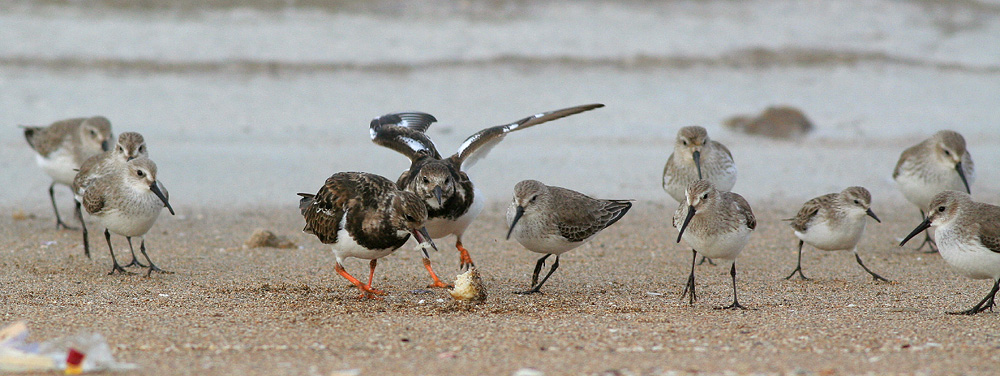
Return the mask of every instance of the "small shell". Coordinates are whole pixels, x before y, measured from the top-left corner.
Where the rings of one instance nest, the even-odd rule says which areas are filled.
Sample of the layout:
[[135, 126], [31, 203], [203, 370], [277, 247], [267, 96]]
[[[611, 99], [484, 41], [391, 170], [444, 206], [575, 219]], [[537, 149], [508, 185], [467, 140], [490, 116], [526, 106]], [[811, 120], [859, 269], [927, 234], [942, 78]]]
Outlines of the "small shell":
[[472, 267], [465, 273], [458, 275], [454, 283], [455, 288], [449, 291], [452, 297], [457, 300], [475, 302], [482, 302], [486, 300], [487, 294], [486, 290], [479, 272], [477, 268]]

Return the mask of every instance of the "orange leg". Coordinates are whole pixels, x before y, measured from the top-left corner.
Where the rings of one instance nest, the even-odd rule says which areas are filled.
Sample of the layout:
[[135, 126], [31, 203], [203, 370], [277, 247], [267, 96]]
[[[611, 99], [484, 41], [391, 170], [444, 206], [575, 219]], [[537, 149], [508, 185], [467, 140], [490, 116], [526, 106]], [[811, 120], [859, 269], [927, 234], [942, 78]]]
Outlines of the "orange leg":
[[454, 286], [447, 284], [443, 283], [432, 269], [431, 262], [429, 258], [423, 258], [423, 265], [428, 271], [430, 275], [434, 282], [427, 287], [432, 288], [451, 288]]
[[383, 291], [372, 288], [372, 284], [374, 276], [374, 271], [377, 264], [377, 259], [370, 260], [370, 273], [368, 283], [365, 287], [370, 291], [375, 294], [380, 295], [385, 295], [387, 294]]
[[460, 237], [457, 236], [456, 247], [460, 253], [460, 269], [464, 270], [475, 266], [468, 252], [468, 250], [463, 247]]
[[359, 297], [363, 298], [382, 299], [375, 296], [375, 292], [368, 287], [364, 285], [358, 280], [345, 271], [342, 265], [338, 262], [335, 266], [336, 272], [345, 278], [353, 284], [362, 291], [362, 295]]

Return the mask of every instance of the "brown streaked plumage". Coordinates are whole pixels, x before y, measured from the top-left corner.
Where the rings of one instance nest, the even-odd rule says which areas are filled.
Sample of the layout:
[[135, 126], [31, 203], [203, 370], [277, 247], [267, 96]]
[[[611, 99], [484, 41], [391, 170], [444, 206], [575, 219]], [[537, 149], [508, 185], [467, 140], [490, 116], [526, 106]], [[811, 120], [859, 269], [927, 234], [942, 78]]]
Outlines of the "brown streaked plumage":
[[[923, 211], [937, 193], [947, 190], [964, 191], [971, 194], [971, 186], [975, 179], [974, 166], [971, 155], [967, 149], [965, 139], [960, 133], [949, 130], [943, 130], [936, 133], [931, 137], [903, 151], [893, 172], [893, 177], [904, 196], [920, 209], [922, 218], [926, 217]], [[925, 239], [917, 249], [921, 249], [925, 244], [930, 246], [931, 252], [937, 252], [936, 247], [928, 232], [925, 232]]]
[[709, 180], [697, 180], [686, 188], [686, 199], [674, 213], [672, 223], [679, 231], [677, 243], [684, 239], [692, 249], [692, 262], [691, 271], [682, 298], [690, 292], [690, 305], [696, 301], [694, 272], [698, 252], [704, 253], [706, 257], [733, 260], [730, 272], [733, 284], [733, 304], [722, 309], [745, 308], [738, 303], [735, 281], [736, 273], [735, 260], [749, 240], [750, 233], [756, 228], [756, 220], [749, 204], [741, 195], [732, 192], [720, 191]]
[[[602, 107], [602, 104], [588, 104], [533, 115], [508, 124], [486, 128], [467, 138], [461, 145], [456, 153], [447, 158], [442, 158], [435, 145], [424, 132], [436, 119], [429, 114], [417, 112], [393, 113], [371, 120], [370, 133], [373, 142], [401, 153], [411, 160], [411, 167], [397, 179], [397, 187], [417, 194], [427, 204], [429, 221], [425, 224], [431, 237], [440, 238], [454, 234], [456, 238], [456, 248], [460, 254], [460, 268], [464, 269], [474, 265], [469, 253], [462, 244], [462, 234], [480, 213], [484, 205], [472, 182], [464, 171], [482, 158], [509, 133], [568, 116]], [[448, 287], [437, 276], [431, 267], [429, 258], [424, 258], [423, 262], [433, 280], [431, 287]]]
[[837, 250], [852, 250], [859, 265], [876, 280], [889, 281], [873, 272], [864, 265], [857, 252], [857, 245], [865, 228], [867, 221], [865, 217], [869, 216], [880, 222], [876, 215], [871, 209], [871, 196], [869, 191], [863, 187], [853, 186], [845, 189], [839, 193], [832, 193], [817, 197], [806, 202], [794, 218], [790, 219], [790, 225], [795, 231], [795, 235], [800, 239], [799, 244], [797, 268], [784, 279], [790, 279], [795, 273], [799, 274], [801, 279], [808, 280], [802, 272], [801, 265], [802, 248], [804, 243], [808, 243], [818, 249], [830, 251]]
[[[507, 211], [508, 239], [513, 235], [520, 244], [531, 251], [546, 254], [537, 261], [532, 277], [531, 288], [521, 294], [536, 293], [558, 267], [561, 254], [581, 245], [601, 231], [621, 219], [633, 205], [629, 200], [608, 200], [592, 198], [576, 191], [554, 186], [548, 186], [536, 180], [525, 180], [518, 183], [515, 187], [514, 197]], [[539, 283], [538, 276], [546, 258], [555, 254], [556, 259], [547, 275]]]
[[[392, 181], [377, 175], [359, 172], [341, 172], [331, 176], [316, 194], [299, 193], [300, 197], [299, 208], [306, 222], [303, 232], [314, 234], [322, 243], [331, 245], [336, 258], [335, 271], [361, 289], [363, 297], [373, 298], [384, 293], [371, 287], [378, 258], [387, 256], [404, 244], [412, 234], [422, 248], [427, 244], [434, 246], [423, 226], [427, 218], [426, 205], [414, 194], [398, 189]], [[343, 269], [343, 260], [350, 257], [370, 259], [370, 272], [368, 284], [363, 284]]]
[[49, 189], [50, 200], [57, 220], [56, 224], [57, 228], [71, 228], [62, 221], [54, 198], [54, 188], [55, 184], [71, 186], [77, 171], [85, 160], [92, 156], [108, 150], [111, 136], [111, 124], [106, 118], [99, 116], [88, 118], [80, 118], [68, 119], [55, 122], [48, 126], [23, 126], [25, 137], [28, 143], [36, 153], [36, 163], [54, 180]]

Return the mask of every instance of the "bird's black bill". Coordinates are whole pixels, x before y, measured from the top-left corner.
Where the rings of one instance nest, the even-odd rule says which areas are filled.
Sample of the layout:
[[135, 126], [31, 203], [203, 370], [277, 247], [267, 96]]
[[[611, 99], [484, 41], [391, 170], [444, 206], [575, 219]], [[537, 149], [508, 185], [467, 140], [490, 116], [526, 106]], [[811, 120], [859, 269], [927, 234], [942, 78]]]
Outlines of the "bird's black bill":
[[960, 162], [956, 164], [955, 168], [959, 175], [965, 187], [968, 194], [971, 194], [971, 190], [963, 169], [963, 166], [961, 162]]
[[158, 183], [154, 181], [150, 186], [150, 190], [161, 200], [168, 209], [171, 215], [175, 215], [175, 213], [165, 196], [158, 187]]
[[681, 242], [681, 237], [689, 223], [695, 214], [695, 209], [693, 206], [689, 206], [687, 214], [683, 223], [679, 231], [679, 233], [677, 239], [677, 243]]
[[[410, 230], [418, 244], [429, 243], [432, 248], [436, 251], [438, 250], [425, 227], [421, 227], [420, 229], [416, 230]], [[425, 258], [429, 258], [425, 248], [422, 248]]]
[[110, 139], [111, 138], [104, 140], [101, 145], [103, 151], [110, 151], [111, 148]]
[[900, 246], [903, 246], [908, 240], [927, 229], [930, 225], [930, 218], [927, 218], [920, 224], [907, 236], [901, 241]]
[[869, 208], [866, 212], [866, 214], [874, 219], [879, 223], [881, 223], [880, 219], [876, 216], [874, 212]]
[[693, 159], [695, 163], [698, 174], [698, 176], [699, 180], [703, 179], [702, 175], [702, 171], [700, 165], [700, 151], [694, 151], [693, 154]]
[[443, 193], [442, 188], [439, 186], [435, 186], [434, 191], [435, 196], [439, 206], [443, 205], [442, 197]]
[[511, 223], [510, 227], [506, 236], [506, 239], [509, 240], [509, 239], [514, 227], [524, 213], [524, 208], [521, 206], [517, 206], [516, 210], [515, 215]]

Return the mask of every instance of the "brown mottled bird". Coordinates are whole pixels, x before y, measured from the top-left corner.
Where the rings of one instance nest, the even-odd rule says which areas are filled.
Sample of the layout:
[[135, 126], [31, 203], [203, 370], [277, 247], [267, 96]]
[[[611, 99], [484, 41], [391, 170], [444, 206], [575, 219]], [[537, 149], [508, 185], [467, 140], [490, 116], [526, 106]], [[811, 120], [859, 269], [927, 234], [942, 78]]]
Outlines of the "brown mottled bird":
[[[426, 254], [426, 246], [435, 247], [423, 225], [427, 218], [427, 211], [425, 203], [413, 193], [399, 190], [393, 182], [381, 176], [360, 172], [340, 172], [331, 176], [316, 194], [298, 193], [301, 197], [299, 206], [306, 223], [303, 232], [316, 235], [322, 243], [331, 245], [336, 258], [335, 271], [360, 289], [363, 297], [374, 298], [385, 293], [371, 287], [378, 259], [387, 256], [400, 247], [413, 235]], [[343, 259], [353, 257], [371, 260], [368, 284], [363, 284], [344, 270]]]

